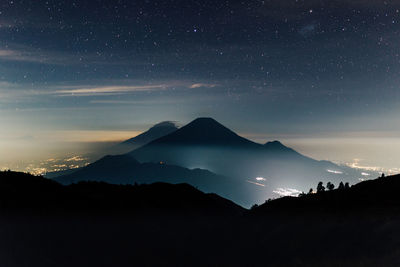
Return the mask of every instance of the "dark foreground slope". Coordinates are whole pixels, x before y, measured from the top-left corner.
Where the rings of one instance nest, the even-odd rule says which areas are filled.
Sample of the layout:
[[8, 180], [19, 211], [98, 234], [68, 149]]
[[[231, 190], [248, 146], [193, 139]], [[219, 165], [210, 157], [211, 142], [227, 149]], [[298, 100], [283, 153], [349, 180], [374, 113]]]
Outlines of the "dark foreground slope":
[[251, 213], [263, 215], [272, 212], [296, 212], [319, 213], [350, 213], [368, 213], [370, 214], [374, 212], [396, 214], [400, 212], [400, 196], [399, 192], [400, 186], [400, 175], [383, 177], [373, 180], [364, 181], [352, 186], [347, 189], [339, 189], [321, 192], [314, 194], [309, 194], [298, 197], [285, 197], [272, 201], [266, 203], [252, 210]]
[[231, 215], [243, 212], [244, 209], [230, 201], [213, 194], [206, 194], [187, 184], [178, 184], [156, 183], [148, 185], [114, 185], [98, 182], [83, 182], [66, 186], [45, 178], [16, 172], [0, 172], [0, 210], [14, 212], [23, 211], [51, 213], [74, 212], [82, 212], [89, 213], [93, 212], [108, 213], [120, 212], [132, 215], [142, 212], [164, 213], [169, 212], [209, 214], [222, 214]]
[[[397, 194], [382, 202], [375, 198], [371, 200], [378, 207], [387, 206], [389, 199], [393, 200], [391, 207], [380, 212], [371, 212], [367, 204], [363, 210], [358, 208], [333, 210], [328, 206], [336, 201], [328, 201], [320, 205], [328, 208], [318, 209], [306, 202], [303, 206], [310, 211], [287, 208], [304, 198], [281, 199], [267, 203], [271, 208], [261, 207], [243, 215], [242, 209], [213, 195], [206, 195], [186, 185], [171, 185], [172, 191], [164, 184], [142, 187], [109, 185], [100, 183], [87, 183], [65, 187], [51, 181], [15, 173], [1, 173], [0, 200], [11, 199], [7, 214], [2, 208], [0, 215], [0, 266], [18, 267], [23, 266], [150, 266], [399, 266], [400, 252], [400, 217], [396, 209], [399, 198]], [[350, 189], [357, 193], [359, 197], [370, 195], [383, 184], [395, 186], [398, 182], [395, 177], [361, 184]], [[41, 203], [44, 208], [63, 192], [70, 196], [70, 192], [77, 194], [61, 206], [74, 207], [68, 210], [58, 209], [59, 212], [31, 212]], [[141, 207], [148, 207], [152, 212], [137, 212], [127, 209], [136, 189], [145, 200]], [[90, 205], [76, 210], [75, 199], [87, 200]], [[205, 213], [203, 208], [214, 208], [215, 203], [224, 203], [216, 208], [218, 212]], [[16, 206], [14, 201], [21, 196], [31, 200], [31, 204], [22, 201]], [[202, 207], [203, 212], [191, 213], [187, 209], [200, 210], [195, 207]], [[150, 197], [157, 199], [158, 206], [155, 210]], [[214, 204], [193, 205], [199, 200]], [[288, 206], [276, 205], [288, 200], [292, 203]], [[108, 212], [122, 206], [123, 212]], [[171, 205], [180, 207], [171, 212]], [[312, 197], [322, 198], [327, 193]], [[381, 189], [379, 196], [386, 196]], [[162, 190], [153, 190], [160, 185]], [[37, 197], [44, 202], [37, 202]], [[175, 202], [170, 199], [181, 199]]]

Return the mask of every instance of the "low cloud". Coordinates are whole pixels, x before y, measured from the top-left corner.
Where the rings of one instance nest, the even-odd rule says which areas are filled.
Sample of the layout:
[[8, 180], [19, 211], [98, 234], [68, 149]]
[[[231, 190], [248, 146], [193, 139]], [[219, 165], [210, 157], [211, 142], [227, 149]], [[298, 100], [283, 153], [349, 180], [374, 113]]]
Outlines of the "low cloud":
[[245, 181], [247, 182], [258, 186], [265, 187], [265, 185], [260, 183], [255, 182], [248, 180]]
[[[93, 84], [83, 84], [67, 85], [68, 83], [64, 82], [65, 85], [61, 84], [38, 84], [34, 85], [30, 84], [17, 84], [5, 82], [0, 82], [0, 102], [4, 102], [8, 99], [13, 101], [17, 98], [28, 98], [46, 95], [49, 96], [62, 97], [107, 96], [132, 94], [140, 92], [155, 92], [167, 90], [182, 91], [195, 88], [213, 88], [217, 86], [217, 84], [207, 83], [193, 83], [192, 81], [178, 80], [162, 80], [157, 83], [151, 84], [147, 84], [143, 81], [131, 80], [124, 80], [108, 81], [109, 84], [101, 84], [100, 80]], [[90, 102], [96, 104], [132, 104], [143, 103], [143, 101], [139, 101], [126, 99], [96, 99]], [[14, 56], [14, 53], [8, 51], [0, 50], [0, 58]]]
[[296, 189], [290, 188], [278, 188], [272, 192], [280, 196], [290, 196], [295, 197], [299, 195], [302, 192]]
[[189, 88], [193, 89], [200, 88], [213, 88], [218, 86], [217, 84], [213, 84], [199, 83], [194, 83], [196, 84], [192, 84]]
[[343, 172], [341, 171], [327, 169], [326, 171], [330, 173], [337, 174], [343, 174]]

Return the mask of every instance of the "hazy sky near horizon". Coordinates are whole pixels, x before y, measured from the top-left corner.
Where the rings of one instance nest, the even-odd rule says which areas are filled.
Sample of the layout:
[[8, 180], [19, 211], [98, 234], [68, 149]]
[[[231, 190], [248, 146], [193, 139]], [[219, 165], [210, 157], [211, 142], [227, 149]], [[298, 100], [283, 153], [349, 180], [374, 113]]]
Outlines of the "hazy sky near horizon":
[[400, 136], [400, 1], [317, 0], [221, 1], [196, 0], [138, 1], [111, 0], [67, 1], [15, 0], [0, 2], [0, 162], [13, 153], [15, 158], [33, 145], [29, 154], [51, 154], [53, 147], [64, 148], [69, 143], [111, 141], [130, 137], [160, 121], [173, 120], [183, 124], [201, 116], [212, 117], [254, 140], [277, 139], [286, 140], [305, 151], [318, 150], [317, 143], [326, 148], [333, 143], [343, 146], [331, 158], [349, 157], [362, 151], [373, 161], [374, 151], [362, 150], [363, 146], [351, 147], [348, 140], [373, 140], [379, 155], [387, 151], [396, 162], [395, 145], [378, 145], [397, 141]]

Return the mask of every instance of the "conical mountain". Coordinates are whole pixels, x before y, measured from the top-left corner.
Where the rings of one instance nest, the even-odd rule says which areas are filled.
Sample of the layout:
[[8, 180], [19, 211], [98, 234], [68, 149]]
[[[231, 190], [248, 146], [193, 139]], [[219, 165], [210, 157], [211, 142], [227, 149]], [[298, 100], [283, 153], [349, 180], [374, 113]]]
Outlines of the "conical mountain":
[[[253, 142], [240, 136], [212, 118], [198, 118], [185, 126], [170, 134], [153, 141], [146, 145], [129, 153], [132, 156], [141, 162], [164, 162], [189, 168], [199, 168], [208, 169], [214, 172], [231, 176], [242, 176], [244, 171], [243, 166], [246, 165], [246, 169], [252, 169], [256, 173], [259, 166], [254, 165], [264, 165], [264, 159], [270, 159], [276, 156], [281, 158], [290, 156], [307, 158], [288, 148], [279, 143], [275, 143], [263, 145]], [[276, 153], [278, 148], [282, 152], [283, 151], [288, 153]], [[249, 173], [245, 172], [246, 177]]]
[[229, 146], [247, 146], [258, 147], [259, 145], [238, 135], [212, 118], [198, 118], [193, 121], [185, 126], [174, 132], [151, 142], [151, 145], [169, 144], [194, 145], [206, 145]]
[[151, 142], [155, 140], [178, 130], [178, 128], [174, 122], [168, 121], [164, 121], [156, 124], [146, 131], [136, 136], [116, 145], [107, 151], [107, 154], [123, 154], [138, 148]]
[[165, 121], [155, 125], [145, 132], [123, 142], [120, 144], [129, 145], [142, 146], [152, 141], [169, 134], [179, 129], [178, 128], [173, 122], [169, 121]]

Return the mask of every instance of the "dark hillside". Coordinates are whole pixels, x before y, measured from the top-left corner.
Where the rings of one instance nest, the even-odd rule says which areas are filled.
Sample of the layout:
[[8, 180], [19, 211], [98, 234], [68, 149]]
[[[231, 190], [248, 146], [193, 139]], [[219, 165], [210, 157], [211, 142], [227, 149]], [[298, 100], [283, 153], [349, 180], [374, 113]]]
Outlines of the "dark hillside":
[[99, 182], [82, 182], [65, 186], [51, 180], [42, 177], [21, 173], [6, 171], [8, 172], [0, 172], [0, 207], [4, 210], [16, 211], [20, 210], [60, 212], [65, 211], [73, 212], [76, 211], [108, 211], [112, 212], [119, 211], [123, 212], [150, 211], [196, 213], [212, 214], [212, 213], [237, 215], [241, 213], [244, 209], [230, 201], [218, 196], [214, 194], [206, 194], [187, 184], [178, 184], [174, 185], [165, 183], [159, 183], [139, 185], [115, 185]]
[[363, 181], [346, 189], [343, 188], [311, 194], [307, 194], [299, 197], [285, 197], [270, 201], [254, 209], [250, 213], [257, 214], [261, 214], [271, 212], [297, 211], [320, 212], [343, 212], [354, 211], [358, 212], [379, 211], [383, 212], [385, 210], [400, 211], [400, 196], [399, 192], [400, 184], [400, 175], [381, 177], [374, 180]]

